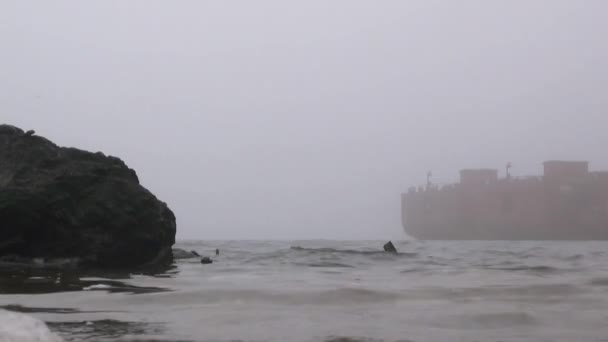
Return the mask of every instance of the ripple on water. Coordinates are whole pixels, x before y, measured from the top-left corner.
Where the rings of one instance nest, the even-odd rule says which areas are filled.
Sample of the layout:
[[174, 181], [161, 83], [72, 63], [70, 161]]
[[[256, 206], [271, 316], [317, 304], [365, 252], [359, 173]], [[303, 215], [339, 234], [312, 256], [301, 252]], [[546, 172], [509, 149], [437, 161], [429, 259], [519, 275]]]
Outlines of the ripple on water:
[[126, 336], [135, 336], [140, 335], [144, 337], [149, 336], [162, 335], [166, 330], [164, 323], [134, 322], [128, 322], [109, 319], [104, 320], [82, 321], [60, 322], [49, 322], [48, 325], [52, 330], [59, 334], [67, 341], [81, 341], [86, 340], [90, 341], [107, 340], [112, 340]]

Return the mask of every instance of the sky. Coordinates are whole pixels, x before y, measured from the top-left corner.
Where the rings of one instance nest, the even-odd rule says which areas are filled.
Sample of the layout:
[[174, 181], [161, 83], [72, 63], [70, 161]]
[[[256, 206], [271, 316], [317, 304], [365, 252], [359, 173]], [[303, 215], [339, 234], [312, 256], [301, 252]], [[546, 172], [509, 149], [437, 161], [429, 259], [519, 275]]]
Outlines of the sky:
[[141, 183], [169, 205], [177, 217], [177, 239], [404, 239], [400, 211], [400, 194], [413, 185], [423, 184], [430, 169], [435, 183], [455, 183], [460, 168], [489, 167], [501, 169], [511, 161], [513, 176], [541, 174], [543, 161], [553, 159], [589, 160], [591, 170], [608, 169], [608, 20], [607, 0], [478, 0], [440, 1], [428, 0], [186, 1], [125, 0], [57, 1], [1, 0], [0, 5], [0, 121], [35, 131], [57, 143], [118, 156], [138, 172]]

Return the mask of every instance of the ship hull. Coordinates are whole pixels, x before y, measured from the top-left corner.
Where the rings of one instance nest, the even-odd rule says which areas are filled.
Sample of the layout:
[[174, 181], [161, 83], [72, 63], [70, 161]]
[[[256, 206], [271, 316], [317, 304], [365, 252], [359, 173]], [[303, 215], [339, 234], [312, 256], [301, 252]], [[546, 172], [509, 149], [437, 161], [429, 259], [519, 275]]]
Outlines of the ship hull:
[[402, 194], [402, 222], [405, 232], [411, 237], [427, 240], [608, 240], [608, 173], [589, 173], [584, 169], [574, 176], [556, 177], [549, 172], [550, 177], [539, 177], [521, 180], [505, 179], [499, 180], [495, 178], [495, 174], [488, 178], [486, 173], [474, 174], [466, 173], [461, 182], [447, 187], [439, 188], [431, 186], [416, 189], [412, 188], [409, 192]]
[[518, 240], [522, 241], [541, 240], [572, 241], [608, 240], [608, 230], [604, 227], [575, 227], [569, 228], [529, 226], [506, 226], [502, 225], [486, 226], [477, 227], [473, 226], [447, 225], [441, 226], [412, 226], [404, 225], [404, 230], [407, 235], [416, 239], [423, 240]]

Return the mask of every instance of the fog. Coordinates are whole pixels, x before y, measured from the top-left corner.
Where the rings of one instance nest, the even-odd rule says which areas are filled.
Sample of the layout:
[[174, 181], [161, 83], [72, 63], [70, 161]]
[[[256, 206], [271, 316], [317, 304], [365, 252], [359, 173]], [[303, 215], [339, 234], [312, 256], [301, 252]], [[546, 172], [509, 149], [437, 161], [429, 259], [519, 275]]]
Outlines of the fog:
[[589, 160], [591, 170], [608, 169], [606, 154], [608, 118], [608, 1], [561, 1], [387, 1], [6, 1], [0, 2], [0, 121], [33, 130], [59, 144], [118, 156], [137, 172], [143, 185], [169, 204], [177, 216], [179, 239], [405, 239], [400, 220], [400, 194], [410, 186], [426, 183], [426, 172], [432, 170], [434, 183], [456, 182], [460, 167], [502, 167], [512, 161], [512, 175], [540, 174], [542, 161], [552, 159]]

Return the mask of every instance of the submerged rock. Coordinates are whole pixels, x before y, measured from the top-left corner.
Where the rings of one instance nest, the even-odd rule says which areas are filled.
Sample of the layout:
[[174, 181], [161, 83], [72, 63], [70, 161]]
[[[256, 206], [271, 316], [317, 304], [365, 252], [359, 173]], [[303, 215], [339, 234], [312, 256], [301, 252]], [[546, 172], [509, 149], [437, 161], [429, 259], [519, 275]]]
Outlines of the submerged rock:
[[140, 184], [136, 173], [117, 157], [107, 156], [100, 152], [92, 153], [73, 148], [59, 147], [47, 139], [8, 125], [0, 125], [0, 259], [21, 263], [26, 259], [34, 260], [38, 258], [43, 264], [49, 260], [70, 260], [70, 266], [77, 260], [79, 267], [118, 268], [164, 265], [172, 262], [171, 247], [175, 241], [176, 224], [174, 215], [168, 207]]
[[183, 249], [177, 248], [173, 248], [172, 251], [173, 255], [173, 259], [186, 259], [200, 257], [200, 254], [193, 250], [189, 251], [187, 251]]
[[397, 254], [398, 253], [395, 247], [391, 241], [388, 241], [383, 247], [385, 252]]

